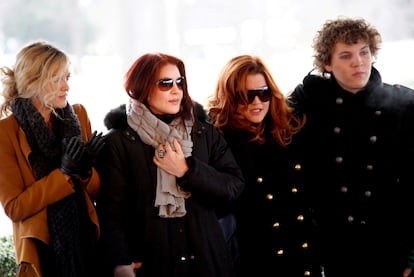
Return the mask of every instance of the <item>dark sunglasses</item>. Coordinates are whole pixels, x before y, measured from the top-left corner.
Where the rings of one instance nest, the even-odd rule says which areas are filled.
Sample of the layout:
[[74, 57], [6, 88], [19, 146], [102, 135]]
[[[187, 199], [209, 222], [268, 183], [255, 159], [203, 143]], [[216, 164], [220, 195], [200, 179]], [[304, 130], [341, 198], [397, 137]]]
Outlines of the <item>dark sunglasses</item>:
[[265, 102], [269, 101], [271, 98], [271, 93], [270, 89], [266, 86], [266, 87], [259, 88], [251, 90], [248, 90], [247, 95], [248, 102], [251, 103], [253, 102], [256, 96], [258, 97], [260, 101]]
[[157, 81], [156, 84], [161, 91], [165, 91], [169, 90], [173, 87], [174, 83], [175, 82], [178, 88], [182, 90], [184, 85], [184, 77], [180, 77], [174, 81], [172, 78], [164, 78]]

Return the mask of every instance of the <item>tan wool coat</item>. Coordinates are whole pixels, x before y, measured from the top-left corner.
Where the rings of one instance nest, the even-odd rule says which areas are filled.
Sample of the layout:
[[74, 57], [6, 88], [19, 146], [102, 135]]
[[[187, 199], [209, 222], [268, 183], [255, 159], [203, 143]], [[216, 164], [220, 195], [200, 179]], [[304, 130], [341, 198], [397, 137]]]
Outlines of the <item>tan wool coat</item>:
[[[36, 180], [28, 158], [31, 150], [25, 134], [14, 115], [10, 115], [0, 121], [0, 201], [6, 214], [13, 223], [13, 235], [16, 257], [16, 261], [20, 266], [18, 276], [42, 277], [39, 260], [34, 239], [50, 244], [50, 239], [47, 221], [46, 210], [47, 206], [64, 198], [74, 192], [72, 184], [59, 169], [55, 169], [48, 175], [40, 179]], [[85, 187], [84, 192], [90, 218], [95, 225], [97, 234], [99, 237], [99, 227], [97, 215], [92, 201], [100, 189], [100, 178], [94, 169], [92, 175]], [[73, 108], [79, 119], [82, 132], [84, 142], [91, 136], [91, 125], [85, 108], [80, 104], [74, 104]]]

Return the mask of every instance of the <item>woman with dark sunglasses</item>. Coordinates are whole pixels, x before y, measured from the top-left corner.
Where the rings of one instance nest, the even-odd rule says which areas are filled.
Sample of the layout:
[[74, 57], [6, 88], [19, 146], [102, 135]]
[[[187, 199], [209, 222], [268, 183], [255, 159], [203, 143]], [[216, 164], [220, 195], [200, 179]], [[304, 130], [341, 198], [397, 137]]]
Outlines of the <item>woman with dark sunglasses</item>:
[[246, 185], [242, 195], [226, 207], [223, 207], [218, 211], [225, 233], [231, 233], [226, 222], [231, 214], [235, 216], [237, 228], [235, 232], [236, 241], [229, 241], [229, 245], [232, 249], [239, 247], [239, 256], [236, 260], [239, 276], [251, 276], [252, 271], [257, 276], [286, 276], [291, 277], [320, 276], [320, 270], [313, 247], [315, 242], [312, 215], [305, 202], [303, 188], [300, 156], [294, 152], [294, 136], [299, 133], [306, 119], [295, 116], [294, 112], [287, 104], [284, 96], [276, 84], [267, 67], [259, 57], [248, 55], [233, 57], [222, 69], [214, 94], [209, 98], [208, 106], [211, 119], [215, 125], [223, 134], [231, 148], [244, 174]]
[[160, 277], [230, 277], [235, 275], [232, 261], [215, 213], [218, 203], [235, 199], [243, 189], [244, 181], [241, 171], [225, 141], [213, 125], [207, 122], [208, 117], [201, 105], [192, 101], [188, 91], [185, 68], [182, 60], [166, 54], [156, 53], [142, 55], [132, 65], [126, 74], [124, 86], [130, 98], [127, 104], [110, 111], [104, 121], [109, 130], [106, 136], [106, 145], [98, 159], [98, 168], [102, 181], [101, 191], [97, 200], [97, 209], [102, 229], [102, 238], [100, 242], [105, 270], [104, 276], [126, 277], [131, 276]]

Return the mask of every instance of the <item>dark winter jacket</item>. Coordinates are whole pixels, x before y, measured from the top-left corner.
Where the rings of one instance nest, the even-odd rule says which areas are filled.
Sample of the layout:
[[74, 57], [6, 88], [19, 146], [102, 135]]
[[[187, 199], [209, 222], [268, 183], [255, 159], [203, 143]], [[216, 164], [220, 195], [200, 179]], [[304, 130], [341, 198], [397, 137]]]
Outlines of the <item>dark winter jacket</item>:
[[202, 107], [198, 106], [199, 119], [193, 127], [191, 136], [194, 143], [192, 156], [186, 159], [190, 168], [183, 177], [176, 180], [184, 190], [191, 192], [191, 197], [185, 200], [187, 213], [184, 217], [172, 218], [162, 218], [158, 216], [158, 208], [154, 207], [157, 173], [157, 168], [153, 162], [154, 148], [143, 143], [137, 133], [126, 124], [125, 105], [112, 111], [105, 117], [105, 124], [110, 130], [106, 137], [106, 147], [99, 158], [99, 170], [102, 181], [101, 191], [97, 201], [97, 209], [102, 228], [101, 245], [105, 263], [111, 267], [110, 274], [114, 265], [131, 263], [133, 261], [141, 261], [144, 265], [137, 271], [137, 276], [149, 277], [222, 277], [233, 276], [231, 258], [215, 213], [215, 208], [220, 202], [235, 199], [243, 189], [244, 181], [240, 170], [224, 139], [211, 124], [206, 122], [207, 117]]
[[303, 167], [308, 192], [317, 216], [317, 221], [322, 231], [325, 272], [327, 277], [358, 276], [386, 276], [393, 277], [402, 276], [402, 272], [408, 261], [409, 250], [414, 247], [414, 201], [414, 90], [401, 86], [382, 83], [380, 75], [374, 67], [369, 82], [364, 90], [354, 94], [342, 90], [334, 78], [328, 79], [309, 74], [288, 98], [296, 109], [305, 113], [307, 118], [302, 144], [306, 158]]
[[240, 253], [239, 276], [275, 276], [288, 277], [319, 276], [320, 269], [315, 246], [316, 245], [315, 228], [312, 212], [307, 206], [306, 199], [304, 199], [304, 187], [301, 165], [300, 153], [295, 153], [293, 145], [289, 147], [282, 147], [270, 138], [270, 131], [267, 129], [267, 142], [263, 144], [251, 141], [251, 135], [242, 131], [224, 130], [224, 135], [243, 171], [246, 182], [245, 189], [242, 194], [235, 202], [234, 209], [237, 225], [237, 236]]

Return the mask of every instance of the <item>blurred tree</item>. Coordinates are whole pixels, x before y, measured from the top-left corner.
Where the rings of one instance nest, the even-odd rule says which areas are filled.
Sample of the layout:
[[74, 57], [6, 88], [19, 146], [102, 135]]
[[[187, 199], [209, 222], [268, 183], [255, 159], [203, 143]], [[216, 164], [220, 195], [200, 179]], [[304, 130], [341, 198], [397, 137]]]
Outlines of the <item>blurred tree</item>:
[[13, 239], [12, 235], [7, 235], [9, 236], [0, 237], [0, 276], [5, 277], [12, 277], [16, 276], [17, 267], [16, 262], [14, 250]]

